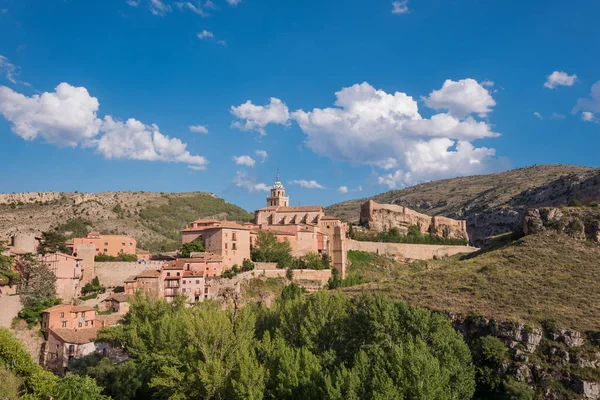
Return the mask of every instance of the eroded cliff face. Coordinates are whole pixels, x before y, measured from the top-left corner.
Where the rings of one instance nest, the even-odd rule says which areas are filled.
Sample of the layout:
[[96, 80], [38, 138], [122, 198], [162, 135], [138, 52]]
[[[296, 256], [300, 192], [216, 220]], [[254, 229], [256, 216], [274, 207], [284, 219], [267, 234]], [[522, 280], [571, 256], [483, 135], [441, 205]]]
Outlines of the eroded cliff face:
[[550, 230], [565, 234], [576, 239], [588, 239], [596, 242], [600, 242], [600, 207], [547, 207], [527, 210], [523, 218], [522, 227], [524, 235], [533, 234]]
[[398, 228], [402, 233], [407, 234], [409, 226], [418, 226], [421, 232], [425, 234], [428, 233], [446, 238], [469, 239], [467, 233], [465, 221], [438, 216], [432, 217], [428, 215], [419, 213], [406, 207], [395, 205], [379, 204], [370, 200], [361, 205], [360, 222], [367, 228], [382, 232], [394, 227]]

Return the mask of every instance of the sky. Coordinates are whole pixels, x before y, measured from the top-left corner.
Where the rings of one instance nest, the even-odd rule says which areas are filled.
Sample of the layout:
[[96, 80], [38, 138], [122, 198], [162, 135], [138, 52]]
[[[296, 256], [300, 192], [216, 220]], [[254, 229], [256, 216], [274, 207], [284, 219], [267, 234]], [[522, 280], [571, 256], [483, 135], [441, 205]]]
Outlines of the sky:
[[91, 192], [137, 190], [165, 192], [208, 191], [249, 210], [262, 207], [278, 168], [292, 205], [330, 204], [353, 198], [361, 198], [431, 180], [500, 171], [537, 164], [560, 163], [600, 167], [600, 32], [597, 28], [600, 6], [598, 0], [529, 0], [401, 0], [192, 0], [0, 0], [0, 154], [3, 164], [0, 193], [31, 191]]

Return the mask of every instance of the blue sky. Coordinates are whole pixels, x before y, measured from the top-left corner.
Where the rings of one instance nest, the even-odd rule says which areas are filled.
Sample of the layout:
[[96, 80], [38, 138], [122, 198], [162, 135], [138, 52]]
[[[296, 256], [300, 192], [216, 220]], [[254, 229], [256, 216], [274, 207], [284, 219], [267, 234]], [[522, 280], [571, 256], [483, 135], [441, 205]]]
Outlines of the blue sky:
[[489, 172], [535, 164], [564, 163], [600, 167], [600, 82], [600, 59], [599, 2], [593, 0], [553, 1], [410, 0], [406, 1], [218, 0], [207, 1], [141, 0], [0, 0], [0, 154], [4, 167], [0, 192], [41, 191], [209, 191], [249, 210], [261, 207], [278, 167], [293, 204], [328, 204], [434, 179]]

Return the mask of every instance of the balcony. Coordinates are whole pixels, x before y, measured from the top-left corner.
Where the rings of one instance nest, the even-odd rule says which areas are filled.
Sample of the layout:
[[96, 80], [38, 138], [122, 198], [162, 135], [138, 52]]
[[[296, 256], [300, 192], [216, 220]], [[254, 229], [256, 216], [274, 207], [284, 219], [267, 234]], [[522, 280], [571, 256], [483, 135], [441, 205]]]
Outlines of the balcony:
[[166, 288], [164, 291], [164, 295], [167, 297], [171, 297], [176, 296], [180, 293], [178, 288]]
[[165, 288], [178, 288], [180, 287], [179, 280], [165, 280]]

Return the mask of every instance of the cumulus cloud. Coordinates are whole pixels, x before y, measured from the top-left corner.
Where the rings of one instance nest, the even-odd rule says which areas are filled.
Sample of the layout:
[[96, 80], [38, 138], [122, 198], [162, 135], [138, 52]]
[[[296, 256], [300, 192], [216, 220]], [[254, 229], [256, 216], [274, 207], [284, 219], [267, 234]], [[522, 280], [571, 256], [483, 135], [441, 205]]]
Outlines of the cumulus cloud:
[[189, 2], [176, 2], [175, 4], [179, 10], [186, 10], [186, 9], [198, 15], [202, 16], [206, 16], [208, 15], [200, 6], [200, 5], [196, 6], [193, 4]]
[[261, 163], [262, 163], [268, 158], [268, 154], [266, 151], [262, 150], [256, 150], [255, 152], [256, 156], [260, 158]]
[[548, 75], [546, 81], [543, 86], [549, 89], [553, 89], [559, 86], [573, 86], [577, 79], [577, 75], [573, 74], [574, 75], [569, 75], [565, 72], [561, 71], [555, 71]]
[[579, 111], [586, 111], [595, 113], [600, 112], [600, 81], [597, 81], [592, 87], [589, 97], [579, 98], [573, 110], [573, 114]]
[[590, 122], [596, 122], [598, 121], [595, 116], [594, 113], [585, 111], [587, 112], [581, 112], [581, 118], [583, 121]]
[[347, 186], [341, 186], [336, 190], [341, 194], [347, 194], [348, 192], [349, 191]]
[[533, 115], [539, 119], [542, 120], [543, 118], [542, 114], [538, 112], [534, 112]]
[[188, 127], [191, 132], [204, 134], [208, 134], [208, 129], [203, 125], [193, 125]]
[[311, 189], [324, 189], [326, 188], [317, 182], [318, 181], [312, 180], [294, 180], [290, 181], [290, 185], [291, 184], [300, 186], [304, 188]]
[[566, 117], [565, 115], [560, 113], [554, 112], [553, 112], [551, 116], [552, 119], [565, 119]]
[[254, 167], [256, 162], [254, 159], [247, 155], [242, 155], [240, 156], [234, 156], [233, 158], [235, 163], [239, 165], [244, 165], [250, 167]]
[[185, 143], [176, 138], [171, 138], [161, 133], [157, 125], [147, 125], [132, 118], [124, 122], [118, 121], [109, 116], [105, 116], [104, 121], [97, 117], [99, 106], [97, 98], [91, 96], [85, 87], [76, 87], [61, 82], [54, 91], [28, 97], [0, 85], [0, 112], [12, 125], [12, 131], [27, 141], [40, 138], [53, 145], [74, 147], [79, 146], [95, 148], [98, 153], [108, 159], [128, 159], [184, 163], [196, 168], [204, 168], [208, 162], [204, 157], [190, 154]]
[[152, 14], [159, 16], [163, 16], [167, 14], [172, 10], [170, 5], [164, 3], [163, 1], [159, 0], [150, 0], [150, 2], [149, 7]]
[[495, 102], [487, 90], [472, 79], [466, 79], [458, 82], [446, 81], [443, 88], [434, 92], [428, 97], [433, 107], [446, 108], [450, 113], [436, 114], [427, 120], [419, 114], [417, 102], [412, 97], [400, 92], [390, 93], [376, 89], [367, 83], [357, 84], [343, 89], [336, 93], [335, 107], [320, 109], [316, 108], [311, 111], [297, 110], [291, 115], [306, 135], [305, 145], [316, 153], [340, 161], [345, 161], [358, 165], [373, 165], [383, 169], [396, 170], [382, 176], [378, 183], [393, 187], [452, 176], [489, 172], [499, 168], [494, 149], [485, 147], [477, 148], [470, 143], [474, 140], [495, 137], [499, 134], [494, 132], [489, 124], [464, 113], [488, 114]]
[[210, 39], [214, 38], [214, 34], [212, 32], [205, 30], [204, 30], [196, 35], [200, 39]]
[[409, 0], [403, 0], [399, 1], [393, 1], [392, 4], [392, 13], [396, 15], [398, 15], [408, 13], [409, 9], [407, 4]]
[[488, 90], [473, 79], [464, 79], [456, 82], [448, 79], [444, 83], [441, 89], [432, 91], [429, 96], [424, 98], [425, 103], [431, 108], [438, 110], [446, 109], [450, 114], [457, 117], [463, 117], [475, 113], [481, 116], [486, 116], [496, 104]]
[[190, 154], [186, 149], [187, 145], [177, 138], [170, 138], [160, 132], [157, 125], [147, 125], [135, 119], [131, 118], [124, 122], [115, 120], [110, 116], [105, 116], [102, 127], [103, 135], [99, 138], [88, 142], [101, 154], [108, 159], [127, 159], [184, 163], [199, 168], [207, 167], [208, 162], [204, 157]]
[[99, 133], [102, 121], [96, 117], [99, 106], [98, 100], [90, 95], [84, 87], [75, 87], [65, 83], [60, 83], [53, 92], [47, 92], [29, 97], [14, 91], [8, 87], [0, 86], [0, 113], [13, 124], [11, 130], [26, 140], [33, 140], [40, 137], [49, 143], [59, 146], [69, 146], [74, 147], [81, 142], [95, 136]]
[[268, 192], [270, 190], [269, 186], [263, 183], [258, 183], [255, 177], [249, 175], [243, 171], [237, 171], [236, 175], [232, 182], [235, 186], [251, 193], [264, 191]]
[[236, 117], [243, 121], [233, 121], [232, 126], [245, 131], [249, 131], [253, 130], [258, 132], [262, 135], [266, 135], [265, 127], [270, 123], [285, 125], [289, 124], [290, 115], [288, 107], [279, 99], [275, 98], [271, 98], [269, 103], [265, 106], [258, 106], [253, 104], [250, 100], [238, 106], [232, 106], [230, 112]]

